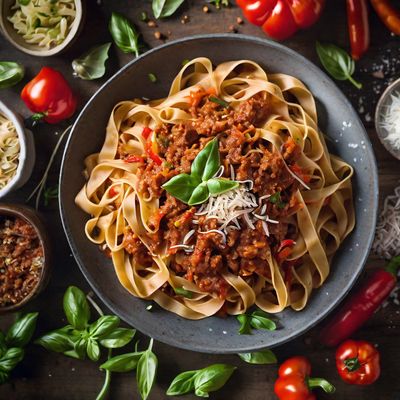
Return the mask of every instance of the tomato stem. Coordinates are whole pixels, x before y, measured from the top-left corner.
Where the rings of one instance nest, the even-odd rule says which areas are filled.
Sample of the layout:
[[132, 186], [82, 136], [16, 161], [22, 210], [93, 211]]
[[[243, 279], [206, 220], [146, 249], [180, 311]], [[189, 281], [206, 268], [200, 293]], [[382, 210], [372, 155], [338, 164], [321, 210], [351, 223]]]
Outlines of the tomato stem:
[[337, 390], [336, 389], [332, 384], [323, 378], [318, 378], [312, 377], [314, 378], [308, 378], [307, 381], [308, 387], [311, 389], [316, 387], [320, 387], [321, 388], [327, 393], [333, 393]]
[[393, 275], [395, 276], [393, 277], [397, 277], [397, 273], [400, 266], [400, 255], [393, 257], [389, 262], [385, 268], [385, 270]]
[[346, 369], [350, 372], [354, 372], [358, 370], [361, 366], [357, 356], [353, 358], [349, 358], [343, 361], [346, 367]]

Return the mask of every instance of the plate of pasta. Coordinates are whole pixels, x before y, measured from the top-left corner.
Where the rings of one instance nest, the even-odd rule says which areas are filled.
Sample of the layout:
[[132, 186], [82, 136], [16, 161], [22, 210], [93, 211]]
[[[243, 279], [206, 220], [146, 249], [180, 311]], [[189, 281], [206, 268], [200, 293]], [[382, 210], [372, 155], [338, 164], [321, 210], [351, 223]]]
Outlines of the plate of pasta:
[[[83, 110], [75, 124], [65, 151], [60, 182], [60, 198], [64, 227], [76, 260], [94, 290], [112, 310], [127, 322], [156, 339], [175, 346], [203, 352], [230, 353], [248, 351], [281, 344], [301, 334], [322, 319], [348, 292], [364, 265], [374, 233], [378, 196], [376, 163], [367, 135], [351, 105], [325, 74], [301, 56], [280, 44], [239, 35], [205, 35], [175, 41], [148, 52], [123, 68], [96, 93]], [[155, 83], [146, 78], [149, 73], [158, 76]]]

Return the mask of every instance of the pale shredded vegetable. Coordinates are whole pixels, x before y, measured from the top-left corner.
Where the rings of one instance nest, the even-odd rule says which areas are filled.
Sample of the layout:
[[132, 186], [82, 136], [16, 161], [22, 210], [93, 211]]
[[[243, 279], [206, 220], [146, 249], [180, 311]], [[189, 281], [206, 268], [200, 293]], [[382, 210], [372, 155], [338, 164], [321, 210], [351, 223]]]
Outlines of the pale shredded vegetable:
[[76, 15], [75, 4], [74, 0], [29, 0], [26, 5], [18, 0], [17, 0], [11, 10], [15, 10], [12, 16], [8, 18], [17, 32], [22, 35], [26, 42], [31, 44], [35, 44], [41, 47], [51, 48], [62, 43], [68, 35]]
[[15, 175], [17, 170], [19, 159], [20, 149], [20, 145], [17, 133], [14, 124], [8, 119], [0, 113], [0, 189], [3, 189], [11, 180]]

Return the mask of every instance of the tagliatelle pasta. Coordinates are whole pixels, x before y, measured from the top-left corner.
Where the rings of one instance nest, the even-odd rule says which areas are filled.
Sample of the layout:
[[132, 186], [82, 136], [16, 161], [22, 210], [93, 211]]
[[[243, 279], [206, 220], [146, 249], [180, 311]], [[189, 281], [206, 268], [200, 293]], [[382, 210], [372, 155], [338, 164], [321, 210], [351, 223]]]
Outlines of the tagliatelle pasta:
[[14, 124], [10, 120], [0, 113], [0, 189], [3, 189], [13, 178], [16, 174], [19, 162], [20, 148], [19, 139]]
[[[197, 58], [186, 64], [174, 79], [167, 98], [146, 102], [141, 100], [123, 101], [116, 105], [110, 117], [102, 150], [86, 159], [87, 182], [76, 197], [76, 204], [90, 215], [85, 227], [87, 237], [110, 255], [118, 278], [123, 286], [134, 296], [155, 301], [164, 308], [188, 319], [199, 319], [219, 313], [240, 314], [255, 304], [266, 312], [277, 313], [288, 307], [298, 311], [305, 307], [313, 289], [321, 286], [329, 274], [332, 257], [346, 236], [352, 231], [355, 223], [351, 187], [352, 167], [337, 157], [329, 154], [323, 135], [319, 130], [314, 98], [302, 82], [294, 77], [282, 74], [268, 74], [256, 63], [246, 60], [226, 62], [214, 67], [208, 58]], [[213, 160], [209, 153], [206, 166], [204, 157], [213, 142], [217, 149]], [[180, 175], [186, 184], [171, 185]]]

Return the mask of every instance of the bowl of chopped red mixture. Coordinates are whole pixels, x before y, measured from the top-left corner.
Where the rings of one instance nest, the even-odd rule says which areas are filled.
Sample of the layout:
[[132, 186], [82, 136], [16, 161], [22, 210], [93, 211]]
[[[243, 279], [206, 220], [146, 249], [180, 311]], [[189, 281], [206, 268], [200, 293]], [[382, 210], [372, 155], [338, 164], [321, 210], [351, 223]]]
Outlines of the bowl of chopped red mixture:
[[19, 309], [43, 290], [48, 282], [49, 274], [49, 260], [50, 256], [48, 242], [48, 237], [44, 226], [34, 210], [29, 207], [5, 204], [0, 204], [0, 314]]

